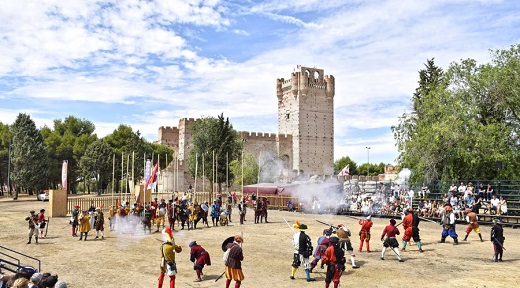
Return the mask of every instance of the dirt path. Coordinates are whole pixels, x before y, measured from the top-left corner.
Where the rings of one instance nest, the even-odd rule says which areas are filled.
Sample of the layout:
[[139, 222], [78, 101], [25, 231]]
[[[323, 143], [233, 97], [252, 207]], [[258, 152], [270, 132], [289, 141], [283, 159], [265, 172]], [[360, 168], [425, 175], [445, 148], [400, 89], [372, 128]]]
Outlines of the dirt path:
[[[51, 218], [48, 237], [40, 241], [40, 245], [27, 245], [27, 226], [24, 220], [30, 210], [47, 209], [48, 204], [36, 201], [0, 201], [0, 245], [13, 249], [42, 260], [42, 271], [56, 274], [70, 283], [70, 287], [86, 287], [90, 285], [107, 288], [124, 286], [141, 287], [156, 287], [160, 254], [160, 234], [134, 236], [106, 231], [105, 240], [96, 240], [91, 234], [87, 242], [71, 237], [67, 218]], [[372, 253], [357, 253], [357, 262], [362, 268], [354, 270], [347, 265], [340, 287], [447, 287], [512, 287], [520, 283], [520, 277], [516, 271], [520, 264], [520, 229], [504, 228], [506, 237], [504, 259], [502, 263], [491, 263], [493, 249], [489, 240], [490, 226], [481, 227], [485, 242], [481, 243], [476, 234], [472, 233], [467, 242], [461, 241], [459, 246], [453, 246], [450, 237], [448, 243], [438, 244], [441, 230], [440, 225], [424, 222], [420, 224], [424, 253], [419, 253], [415, 244], [401, 254], [406, 261], [399, 264], [391, 251], [387, 251], [384, 261], [380, 260], [381, 250], [380, 234], [389, 220], [374, 218], [373, 237], [371, 243]], [[292, 225], [295, 219], [310, 226], [308, 232], [314, 244], [326, 227], [315, 220], [336, 224], [345, 224], [356, 235], [360, 228], [356, 220], [343, 216], [302, 214], [279, 211], [269, 211], [269, 224], [253, 224], [252, 211], [248, 211], [246, 225], [238, 225], [237, 213], [233, 215], [233, 222], [227, 227], [206, 228], [194, 230], [174, 230], [174, 236], [177, 244], [183, 246], [183, 251], [177, 255], [177, 287], [224, 287], [225, 280], [214, 281], [224, 270], [220, 245], [227, 236], [244, 233], [244, 258], [243, 267], [245, 278], [242, 287], [324, 287], [325, 270], [317, 269], [313, 276], [319, 281], [312, 283], [305, 282], [304, 270], [299, 269], [294, 280], [289, 280], [293, 251], [291, 243], [292, 232], [282, 218], [286, 218]], [[203, 269], [206, 277], [202, 282], [194, 283], [195, 275], [189, 257], [188, 243], [195, 240], [210, 253], [213, 265]], [[457, 231], [462, 241], [464, 234], [465, 225], [457, 225]], [[352, 240], [354, 248], [359, 247], [359, 240], [355, 235]], [[447, 274], [450, 280], [446, 283]]]

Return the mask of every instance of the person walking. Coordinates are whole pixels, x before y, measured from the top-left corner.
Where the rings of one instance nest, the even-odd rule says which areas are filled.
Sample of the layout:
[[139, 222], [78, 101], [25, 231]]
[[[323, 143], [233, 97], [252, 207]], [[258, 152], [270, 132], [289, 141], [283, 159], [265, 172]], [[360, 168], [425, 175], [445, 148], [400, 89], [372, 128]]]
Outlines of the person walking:
[[79, 227], [80, 237], [79, 241], [83, 240], [83, 233], [85, 236], [84, 241], [87, 241], [88, 232], [91, 230], [90, 221], [90, 215], [86, 213], [88, 212], [85, 210], [83, 210], [81, 215], [79, 218]]
[[38, 244], [38, 232], [37, 228], [38, 224], [38, 218], [35, 214], [35, 212], [33, 209], [31, 212], [30, 210], [30, 215], [24, 219], [28, 222], [29, 231], [28, 229], [28, 232], [29, 240], [27, 243], [27, 244], [31, 244], [32, 236], [36, 237], [35, 238], [35, 243]]
[[182, 247], [175, 244], [171, 229], [170, 228], [166, 228], [162, 230], [162, 234], [164, 239], [164, 243], [162, 244], [160, 249], [161, 251], [160, 274], [158, 280], [158, 288], [162, 288], [164, 280], [165, 275], [168, 275], [170, 279], [170, 288], [175, 288], [175, 283], [177, 271], [175, 259], [175, 254], [182, 252]]
[[226, 281], [226, 288], [229, 288], [232, 280], [236, 281], [235, 282], [235, 288], [239, 288], [241, 284], [245, 277], [243, 273], [241, 263], [244, 259], [243, 255], [243, 251], [241, 246], [243, 242], [243, 238], [239, 235], [235, 235], [232, 243], [227, 244], [225, 248], [226, 248], [227, 258], [225, 261], [226, 271], [225, 269]]
[[[399, 248], [399, 244], [396, 238], [396, 235], [400, 235], [400, 230], [396, 227], [396, 223], [395, 219], [390, 219], [390, 225], [386, 226], [381, 236], [381, 240], [383, 243], [383, 247], [382, 251], [381, 260], [385, 260], [384, 257], [387, 248], [389, 248], [394, 251], [400, 263], [405, 261], [400, 257], [398, 246]], [[386, 239], [384, 238], [386, 235]]]
[[308, 228], [307, 225], [296, 222], [296, 224], [292, 226], [300, 231], [293, 235], [292, 242], [294, 249], [292, 268], [290, 279], [294, 280], [296, 278], [294, 276], [296, 272], [300, 265], [302, 265], [306, 274], [307, 282], [317, 281], [315, 279], [310, 277], [310, 271], [311, 265], [309, 259], [310, 255], [313, 253], [313, 249], [311, 239], [305, 232]]

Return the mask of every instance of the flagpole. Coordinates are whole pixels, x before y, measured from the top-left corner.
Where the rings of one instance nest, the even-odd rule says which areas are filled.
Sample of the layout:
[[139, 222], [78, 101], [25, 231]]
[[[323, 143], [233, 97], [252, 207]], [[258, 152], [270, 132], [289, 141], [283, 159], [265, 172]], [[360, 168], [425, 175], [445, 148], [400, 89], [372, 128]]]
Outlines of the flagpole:
[[[158, 154], [157, 162], [159, 175], [161, 176], [160, 169], [160, 154]], [[157, 184], [155, 188], [157, 189], [155, 189], [156, 193], [156, 198], [160, 198], [158, 196], [158, 186], [159, 182], [157, 178]]]
[[[121, 160], [122, 158], [121, 165], [121, 182], [123, 181], [123, 177], [124, 161], [124, 152], [122, 152], [122, 156]], [[123, 193], [121, 185], [119, 185], [121, 189], [121, 191], [119, 191], [120, 197], [122, 200], [123, 194]]]
[[[205, 157], [206, 153], [205, 151], [202, 155], [202, 177], [203, 187], [202, 192], [205, 193], [205, 170], [204, 165], [205, 165], [204, 161], [205, 163]], [[207, 199], [210, 200], [212, 199]]]
[[244, 179], [244, 152], [242, 148], [241, 155], [242, 153], [241, 157], [242, 155], [241, 164], [242, 162], [241, 169], [241, 190], [242, 198], [244, 197], [243, 195]]
[[[166, 152], [165, 159], [165, 170], [167, 170], [168, 164], [168, 159], [167, 154]], [[168, 193], [169, 184], [168, 182], [168, 178], [167, 176], [166, 183], [166, 192]]]
[[[195, 172], [194, 189], [194, 191], [193, 191], [195, 195], [196, 196], [197, 195], [196, 190], [197, 192], [197, 185], [198, 169], [198, 153], [196, 153], [196, 157]], [[197, 201], [197, 197], [196, 197], [195, 197], [195, 201]]]
[[228, 196], [229, 194], [229, 163], [228, 152], [226, 152], [226, 185], [227, 189], [226, 189]]
[[[129, 193], [128, 189], [129, 189], [128, 185], [128, 181], [129, 167], [130, 154], [128, 154], [127, 157], [126, 173], [125, 178], [125, 192], [128, 193]], [[130, 198], [129, 196], [128, 194], [128, 198]]]
[[114, 206], [114, 189], [115, 177], [114, 179], [115, 173], [115, 152], [113, 155], [113, 169], [112, 186], [112, 203]]
[[135, 196], [134, 190], [135, 186], [135, 177], [134, 179], [135, 173], [134, 175], [135, 169], [135, 151], [132, 151], [132, 182], [131, 182], [132, 184], [130, 188], [131, 193], [134, 193], [134, 198]]

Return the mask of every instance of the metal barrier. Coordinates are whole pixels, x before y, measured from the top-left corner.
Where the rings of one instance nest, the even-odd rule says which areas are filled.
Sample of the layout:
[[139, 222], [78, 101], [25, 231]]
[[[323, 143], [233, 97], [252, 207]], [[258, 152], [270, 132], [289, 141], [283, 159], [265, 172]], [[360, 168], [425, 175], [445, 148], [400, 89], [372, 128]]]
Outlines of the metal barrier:
[[[16, 273], [19, 269], [29, 265], [22, 265], [20, 259], [15, 257], [17, 254], [18, 256], [22, 256], [24, 257], [35, 261], [38, 262], [38, 272], [42, 271], [41, 270], [41, 261], [38, 259], [27, 255], [8, 248], [3, 246], [0, 246], [1, 252], [0, 250], [0, 254], [8, 257], [9, 258], [14, 259], [17, 263], [12, 262], [4, 259], [0, 259], [0, 266], [5, 269], [14, 273]], [[4, 251], [7, 251], [14, 254], [15, 256], [13, 256], [6, 252]], [[8, 266], [4, 265], [4, 263], [10, 265]]]

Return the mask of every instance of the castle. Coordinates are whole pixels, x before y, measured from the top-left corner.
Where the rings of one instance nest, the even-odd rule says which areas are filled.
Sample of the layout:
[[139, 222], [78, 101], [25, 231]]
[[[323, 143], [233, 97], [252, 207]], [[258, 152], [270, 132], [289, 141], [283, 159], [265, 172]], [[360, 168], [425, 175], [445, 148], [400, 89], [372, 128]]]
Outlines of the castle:
[[[288, 175], [332, 175], [334, 162], [334, 110], [335, 80], [332, 75], [324, 75], [324, 70], [320, 69], [298, 66], [296, 71], [292, 73], [290, 79], [277, 79], [276, 86], [276, 91], [278, 102], [278, 133], [244, 132], [238, 132], [244, 142], [244, 151], [258, 157], [262, 151], [270, 151], [282, 159], [284, 174]], [[159, 127], [157, 143], [168, 146], [177, 156], [177, 161], [173, 161], [161, 174], [163, 180], [159, 179], [159, 186], [163, 185], [163, 191], [170, 191], [174, 190], [185, 191], [195, 181], [188, 175], [186, 162], [189, 150], [193, 147], [192, 140], [191, 127], [196, 120], [192, 118], [184, 118], [179, 120], [178, 127]]]

